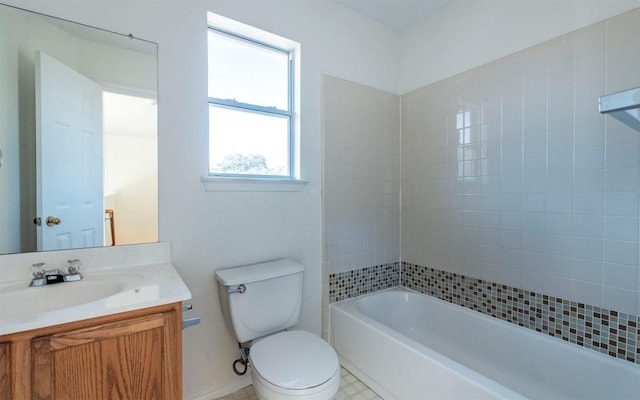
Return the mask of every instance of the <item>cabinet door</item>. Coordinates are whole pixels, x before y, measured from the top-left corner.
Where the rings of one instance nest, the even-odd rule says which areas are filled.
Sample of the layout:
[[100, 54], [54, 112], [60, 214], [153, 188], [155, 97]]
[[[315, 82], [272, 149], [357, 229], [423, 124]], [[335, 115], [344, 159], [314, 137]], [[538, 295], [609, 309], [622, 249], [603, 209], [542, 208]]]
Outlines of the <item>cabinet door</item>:
[[181, 364], [177, 362], [178, 330], [175, 312], [161, 313], [50, 335], [32, 340], [32, 399], [177, 399], [181, 396], [178, 372], [174, 370]]
[[11, 363], [11, 351], [10, 343], [6, 342], [7, 343], [0, 343], [0, 399], [10, 399], [11, 397]]

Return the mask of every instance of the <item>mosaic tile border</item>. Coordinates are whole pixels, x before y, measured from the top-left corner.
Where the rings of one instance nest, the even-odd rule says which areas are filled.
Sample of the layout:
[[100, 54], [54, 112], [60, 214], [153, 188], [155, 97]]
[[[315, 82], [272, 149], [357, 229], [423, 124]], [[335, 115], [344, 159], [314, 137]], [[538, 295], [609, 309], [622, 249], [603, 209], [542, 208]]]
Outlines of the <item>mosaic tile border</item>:
[[522, 289], [469, 277], [437, 269], [404, 262], [397, 262], [329, 275], [329, 301], [334, 302], [397, 286], [403, 286], [520, 326], [623, 360], [640, 365], [640, 317]]
[[403, 286], [520, 326], [524, 327], [630, 362], [640, 365], [640, 317], [517, 288], [486, 281], [423, 266], [402, 262], [401, 285]]
[[329, 302], [334, 302], [393, 287], [400, 285], [400, 280], [401, 262], [395, 262], [369, 267], [365, 267], [360, 269], [329, 275]]

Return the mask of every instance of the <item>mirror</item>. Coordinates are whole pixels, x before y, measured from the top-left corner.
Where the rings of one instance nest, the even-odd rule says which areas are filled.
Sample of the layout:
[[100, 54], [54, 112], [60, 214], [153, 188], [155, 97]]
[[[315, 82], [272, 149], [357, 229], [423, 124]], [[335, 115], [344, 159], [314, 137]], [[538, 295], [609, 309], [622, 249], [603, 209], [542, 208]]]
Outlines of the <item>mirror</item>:
[[154, 242], [158, 240], [157, 193], [157, 44], [147, 41], [0, 4], [0, 254]]

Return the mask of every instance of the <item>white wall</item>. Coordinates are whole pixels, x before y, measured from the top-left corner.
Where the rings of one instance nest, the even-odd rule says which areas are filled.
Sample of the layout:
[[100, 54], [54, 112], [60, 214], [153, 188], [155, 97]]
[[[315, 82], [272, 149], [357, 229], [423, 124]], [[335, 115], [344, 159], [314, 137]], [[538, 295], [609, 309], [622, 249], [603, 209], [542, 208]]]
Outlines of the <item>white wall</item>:
[[[221, 318], [213, 275], [217, 268], [286, 256], [299, 260], [307, 267], [304, 291], [305, 295], [300, 325], [319, 334], [321, 329], [321, 120], [321, 74], [325, 73], [396, 93], [397, 34], [365, 18], [325, 1], [312, 2], [226, 1], [169, 1], [157, 2], [135, 1], [26, 1], [12, 0], [7, 3], [107, 29], [135, 35], [158, 43], [159, 151], [159, 210], [160, 240], [171, 242], [174, 262], [193, 294], [194, 314], [202, 316], [202, 324], [184, 332], [184, 390], [188, 398], [200, 393], [204, 398], [211, 397], [213, 391], [239, 383], [231, 368], [231, 362], [237, 357], [235, 345]], [[302, 115], [301, 128], [302, 178], [311, 182], [302, 193], [206, 193], [200, 181], [207, 167], [207, 122], [206, 11], [212, 11], [299, 42], [302, 47]]]
[[403, 33], [401, 39], [399, 75], [399, 92], [402, 94], [524, 49], [639, 6], [640, 1], [636, 0], [480, 0], [456, 0], [409, 30]]
[[[6, 39], [12, 37], [15, 28], [7, 22], [12, 19], [10, 14], [0, 11], [0, 148], [2, 155], [0, 170], [0, 253], [20, 252], [20, 226], [19, 222], [21, 209], [20, 204], [20, 175], [19, 171], [20, 159], [15, 155], [19, 154], [19, 135], [11, 133], [19, 131], [18, 104], [18, 80], [14, 78], [17, 74], [18, 62], [17, 57], [8, 56], [16, 53], [17, 45]], [[10, 186], [13, 190], [7, 190]]]
[[[114, 209], [115, 236], [117, 245], [157, 242], [158, 238], [158, 221], [157, 136], [130, 136], [114, 133], [105, 125], [104, 139], [105, 177], [106, 194], [105, 209]], [[107, 224], [105, 231], [110, 230]]]

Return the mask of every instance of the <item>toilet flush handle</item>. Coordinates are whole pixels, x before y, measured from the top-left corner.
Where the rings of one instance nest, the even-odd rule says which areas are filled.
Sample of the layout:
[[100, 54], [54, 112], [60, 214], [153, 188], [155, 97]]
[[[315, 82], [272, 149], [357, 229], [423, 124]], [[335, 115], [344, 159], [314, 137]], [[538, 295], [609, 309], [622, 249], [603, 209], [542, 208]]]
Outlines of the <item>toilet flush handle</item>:
[[245, 293], [246, 289], [246, 286], [243, 284], [241, 284], [236, 287], [229, 287], [228, 289], [228, 293], [230, 294], [234, 293], [238, 293], [242, 294]]

